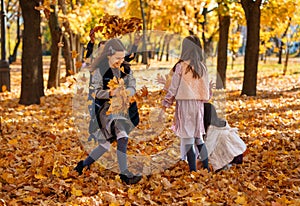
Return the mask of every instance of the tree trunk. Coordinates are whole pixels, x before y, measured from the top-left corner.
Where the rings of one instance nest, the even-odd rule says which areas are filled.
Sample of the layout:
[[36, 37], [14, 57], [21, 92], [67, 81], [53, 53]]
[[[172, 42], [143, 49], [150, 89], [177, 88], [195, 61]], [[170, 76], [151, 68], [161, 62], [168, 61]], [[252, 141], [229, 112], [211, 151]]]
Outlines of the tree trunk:
[[147, 25], [145, 15], [144, 8], [144, 4], [143, 0], [140, 0], [140, 7], [142, 16], [143, 24], [143, 34], [142, 51], [142, 63], [144, 64], [148, 64], [148, 57], [147, 59], [148, 54], [146, 46], [147, 44], [146, 33]]
[[278, 64], [282, 64], [282, 57], [283, 43], [280, 38], [279, 41], [279, 47], [278, 60]]
[[283, 75], [285, 75], [287, 71], [289, 56], [288, 42], [287, 41], [286, 48], [286, 55], [283, 71]]
[[169, 61], [169, 56], [170, 44], [172, 37], [172, 35], [168, 35], [167, 41], [166, 44], [166, 61]]
[[244, 77], [242, 91], [242, 95], [244, 94], [250, 96], [256, 96], [257, 76], [258, 64], [259, 56], [260, 22], [261, 11], [260, 10], [261, 0], [255, 0], [257, 1], [249, 0], [242, 0], [241, 2], [245, 13], [247, 25], [247, 36], [245, 56], [244, 67]]
[[[75, 38], [76, 34], [74, 34], [71, 30], [70, 37], [70, 50], [72, 53], [74, 49], [75, 50], [76, 47], [75, 42]], [[76, 67], [75, 69], [75, 60], [72, 56], [71, 58], [71, 64], [72, 70], [75, 74]]]
[[42, 53], [41, 35], [40, 26], [41, 21], [40, 12], [34, 8], [40, 5], [40, 0], [20, 0], [20, 6], [21, 6], [24, 23], [23, 45], [22, 50], [22, 71], [21, 94], [19, 103], [25, 105], [40, 104], [40, 97], [44, 96], [43, 74]]
[[155, 51], [156, 59], [159, 60], [159, 54], [161, 46], [161, 42], [163, 38], [163, 35], [162, 35], [158, 38], [160, 39], [156, 41], [155, 44]]
[[60, 74], [59, 69], [60, 71], [59, 64], [59, 57], [61, 49], [60, 45], [59, 47], [58, 45], [61, 39], [61, 30], [59, 26], [57, 13], [56, 6], [57, 5], [50, 5], [50, 6], [53, 11], [54, 12], [51, 12], [49, 20], [49, 24], [51, 35], [52, 44], [51, 45], [51, 60], [49, 74], [48, 83], [47, 88], [49, 89], [53, 87], [55, 88], [59, 87], [59, 82]]
[[[284, 66], [284, 76], [287, 68], [288, 55], [289, 57], [288, 45], [289, 45], [287, 41], [285, 45], [286, 47], [286, 60]], [[289, 17], [289, 20], [286, 28], [282, 36], [282, 38], [286, 37], [287, 35], [287, 33], [290, 27], [292, 19], [292, 17]], [[283, 46], [281, 43], [281, 51], [282, 53]], [[280, 58], [280, 65], [281, 63], [281, 56]]]
[[[290, 27], [291, 22], [292, 18], [290, 17], [289, 16], [289, 20], [286, 28], [285, 29], [284, 33], [282, 35], [280, 40], [279, 38], [279, 46], [280, 44], [279, 49], [279, 55], [278, 64], [282, 64], [282, 57], [283, 45], [284, 45], [282, 41], [283, 38], [286, 37], [288, 30]], [[288, 44], [286, 44], [286, 48], [288, 49]]]
[[17, 22], [17, 32], [16, 30], [17, 36], [17, 41], [12, 54], [9, 57], [9, 63], [12, 63], [16, 61], [18, 48], [21, 42], [20, 27], [20, 12], [18, 9]]
[[297, 55], [294, 57], [300, 57], [300, 47], [298, 47]]
[[64, 45], [63, 50], [63, 55], [65, 62], [66, 72], [66, 76], [70, 76], [73, 72], [74, 73], [72, 66], [72, 61], [70, 49], [70, 41], [68, 37], [66, 36], [68, 35], [63, 35], [63, 41]]
[[[66, 72], [66, 76], [70, 76], [74, 71], [72, 67], [72, 63], [70, 45], [70, 39], [67, 37], [70, 36], [71, 30], [70, 32], [69, 22], [64, 20], [63, 25], [65, 29], [65, 31], [63, 34], [63, 45], [64, 43], [63, 50], [63, 55], [65, 62]], [[58, 3], [58, 4], [61, 8], [64, 15], [67, 15], [67, 10], [65, 0], [59, 0]], [[70, 35], [67, 35], [68, 34]]]
[[217, 75], [216, 88], [219, 89], [226, 88], [226, 76], [227, 60], [228, 40], [229, 32], [230, 20], [230, 16], [224, 16], [220, 14], [219, 17], [219, 22], [220, 26], [219, 31], [218, 53], [217, 60]]
[[206, 23], [207, 19], [206, 21], [207, 15], [207, 8], [203, 8], [202, 14], [204, 18], [204, 21], [200, 23], [202, 28], [202, 34], [201, 36], [203, 44], [204, 56], [204, 62], [206, 62], [207, 55], [206, 53], [207, 49], [206, 40], [207, 42], [205, 35], [205, 25], [207, 22]]
[[169, 34], [166, 34], [163, 39], [161, 50], [160, 55], [159, 61], [162, 61], [164, 53], [166, 43], [167, 35]]
[[75, 61], [75, 73], [78, 73], [80, 69], [79, 65], [81, 65], [76, 63], [78, 62], [82, 62], [82, 55], [79, 54], [82, 54], [83, 46], [81, 42], [80, 41], [80, 36], [78, 33], [76, 36], [76, 51], [78, 55], [76, 56]]
[[204, 63], [205, 63], [207, 58], [212, 55], [213, 51], [213, 39], [214, 35], [218, 32], [217, 31], [216, 29], [215, 32], [212, 33], [210, 37], [206, 37], [205, 34], [207, 22], [207, 14], [208, 14], [216, 9], [215, 8], [208, 10], [207, 8], [203, 8], [202, 14], [204, 18], [204, 21], [201, 23], [200, 24], [202, 28], [202, 38], [204, 54]]

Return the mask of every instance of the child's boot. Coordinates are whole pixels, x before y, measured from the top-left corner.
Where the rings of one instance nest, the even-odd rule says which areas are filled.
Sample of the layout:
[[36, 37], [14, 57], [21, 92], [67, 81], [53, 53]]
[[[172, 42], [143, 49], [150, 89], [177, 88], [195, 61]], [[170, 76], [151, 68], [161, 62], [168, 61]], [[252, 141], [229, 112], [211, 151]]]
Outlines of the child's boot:
[[120, 179], [126, 183], [127, 184], [135, 184], [139, 182], [142, 178], [143, 177], [139, 175], [135, 175], [128, 170], [127, 161], [127, 151], [128, 137], [122, 137], [124, 138], [119, 138], [117, 141], [117, 157], [120, 171], [121, 171], [120, 175]]
[[79, 161], [77, 165], [74, 169], [76, 171], [78, 171], [76, 172], [80, 175], [82, 175], [82, 172], [84, 168], [83, 164], [83, 160], [82, 160], [80, 161]]
[[103, 155], [107, 150], [107, 149], [100, 145], [97, 145], [99, 146], [95, 148], [83, 162], [83, 160], [79, 161], [77, 165], [74, 169], [74, 170], [78, 172], [79, 175], [81, 175], [83, 171], [84, 167], [88, 167]]
[[120, 178], [123, 182], [124, 182], [129, 185], [131, 184], [135, 184], [139, 182], [142, 178], [142, 176], [140, 175], [135, 175], [132, 173], [127, 169], [128, 170], [126, 170], [122, 172], [121, 171]]

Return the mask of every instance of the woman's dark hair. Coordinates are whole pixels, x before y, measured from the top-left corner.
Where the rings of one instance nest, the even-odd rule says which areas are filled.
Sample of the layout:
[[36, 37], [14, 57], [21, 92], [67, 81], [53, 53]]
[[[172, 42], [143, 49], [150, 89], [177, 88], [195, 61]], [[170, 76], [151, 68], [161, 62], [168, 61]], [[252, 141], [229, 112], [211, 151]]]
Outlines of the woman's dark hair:
[[190, 71], [193, 73], [193, 78], [198, 78], [202, 77], [206, 68], [202, 62], [204, 58], [203, 55], [202, 48], [200, 40], [197, 36], [193, 35], [191, 35], [184, 38], [182, 44], [181, 54], [180, 59], [175, 65], [172, 70], [175, 71], [176, 65], [181, 62], [185, 61], [190, 60], [190, 62], [186, 70], [186, 73]]
[[111, 56], [115, 54], [115, 52], [120, 51], [126, 51], [126, 49], [122, 42], [121, 43], [120, 39], [114, 38], [115, 39], [111, 39], [105, 42], [105, 45], [103, 50], [98, 58], [92, 63], [91, 67], [94, 71], [96, 68], [100, 68], [101, 69], [101, 73], [106, 71], [109, 67], [108, 62], [108, 56]]

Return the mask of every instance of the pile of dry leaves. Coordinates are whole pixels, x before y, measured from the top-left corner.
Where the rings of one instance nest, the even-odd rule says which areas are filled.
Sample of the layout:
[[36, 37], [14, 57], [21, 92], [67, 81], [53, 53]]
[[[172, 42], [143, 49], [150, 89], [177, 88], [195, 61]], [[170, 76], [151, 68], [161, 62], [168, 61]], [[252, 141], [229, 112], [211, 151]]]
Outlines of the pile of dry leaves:
[[[217, 173], [209, 173], [202, 169], [196, 172], [189, 173], [186, 162], [180, 161], [174, 144], [178, 144], [178, 139], [171, 131], [173, 108], [169, 110], [165, 119], [164, 125], [156, 125], [155, 128], [160, 128], [159, 132], [150, 127], [156, 124], [151, 121], [151, 109], [159, 107], [163, 93], [159, 90], [154, 91], [140, 90], [140, 98], [137, 98], [141, 114], [140, 131], [136, 132], [135, 136], [139, 141], [130, 140], [128, 150], [130, 155], [141, 154], [146, 157], [160, 152], [172, 147], [168, 152], [170, 158], [161, 158], [158, 154], [155, 168], [146, 174], [138, 184], [129, 186], [122, 183], [117, 172], [110, 168], [116, 168], [112, 152], [106, 155], [106, 167], [101, 164], [95, 164], [81, 176], [77, 175], [73, 169], [77, 162], [86, 157], [86, 149], [83, 142], [87, 140], [87, 132], [79, 130], [76, 126], [79, 120], [75, 118], [72, 103], [74, 95], [71, 84], [76, 85], [76, 76], [68, 78], [67, 82], [58, 89], [48, 90], [40, 105], [34, 105], [26, 107], [18, 104], [19, 86], [13, 85], [20, 85], [20, 71], [16, 70], [12, 72], [13, 91], [0, 94], [1, 129], [0, 134], [0, 205], [146, 205], [270, 205], [274, 206], [295, 205], [300, 205], [300, 167], [299, 163], [300, 155], [300, 96], [299, 73], [293, 72], [284, 76], [278, 75], [260, 74], [258, 78], [258, 93], [256, 97], [240, 96], [240, 91], [236, 88], [241, 85], [240, 73], [231, 72], [228, 78], [228, 88], [226, 92], [226, 101], [225, 116], [231, 126], [239, 128], [239, 134], [248, 147], [243, 164]], [[135, 168], [139, 166], [138, 162], [133, 161]]]

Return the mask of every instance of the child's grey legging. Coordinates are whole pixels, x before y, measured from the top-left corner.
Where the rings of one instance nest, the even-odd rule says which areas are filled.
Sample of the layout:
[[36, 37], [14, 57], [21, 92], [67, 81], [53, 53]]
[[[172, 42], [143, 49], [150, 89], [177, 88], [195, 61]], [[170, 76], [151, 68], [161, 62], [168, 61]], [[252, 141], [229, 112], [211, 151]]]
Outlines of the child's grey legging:
[[[120, 172], [121, 170], [121, 173], [127, 170], [128, 169], [127, 162], [127, 153], [126, 155], [127, 150], [128, 138], [126, 137], [122, 137], [124, 138], [119, 138], [117, 141], [117, 156]], [[100, 144], [89, 154], [89, 156], [84, 160], [83, 165], [84, 167], [87, 166], [91, 165], [93, 163], [98, 159], [106, 152], [107, 152], [107, 149]]]

